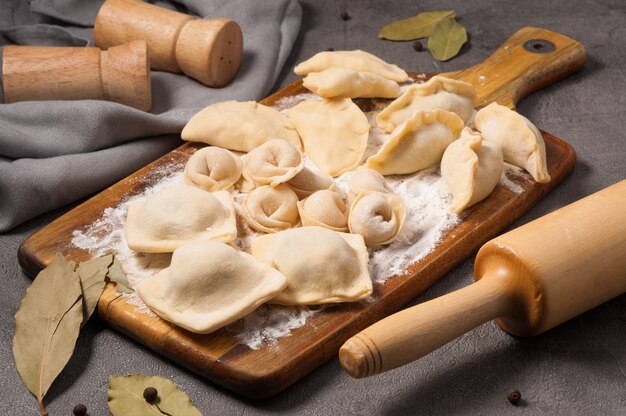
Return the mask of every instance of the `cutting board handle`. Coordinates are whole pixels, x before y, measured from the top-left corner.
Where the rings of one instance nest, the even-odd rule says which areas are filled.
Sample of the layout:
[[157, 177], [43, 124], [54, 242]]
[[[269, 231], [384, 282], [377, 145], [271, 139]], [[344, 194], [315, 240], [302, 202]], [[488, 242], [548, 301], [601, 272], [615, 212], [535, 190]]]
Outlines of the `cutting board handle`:
[[449, 73], [443, 75], [466, 81], [472, 83], [479, 91], [478, 106], [484, 106], [494, 101], [513, 109], [520, 100], [531, 93], [555, 82], [580, 69], [586, 61], [586, 51], [582, 44], [564, 35], [541, 28], [531, 27], [524, 27], [518, 31], [500, 46], [491, 56], [481, 63], [466, 69]]

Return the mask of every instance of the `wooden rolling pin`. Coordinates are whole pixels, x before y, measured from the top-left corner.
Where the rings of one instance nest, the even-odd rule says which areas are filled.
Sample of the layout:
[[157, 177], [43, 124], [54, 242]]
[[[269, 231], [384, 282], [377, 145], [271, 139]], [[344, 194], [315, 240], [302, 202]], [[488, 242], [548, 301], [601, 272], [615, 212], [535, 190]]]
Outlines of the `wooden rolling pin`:
[[219, 87], [226, 85], [233, 79], [239, 67], [243, 52], [243, 37], [241, 29], [237, 23], [226, 18], [200, 19], [136, 0], [106, 0], [97, 14], [94, 26], [94, 41], [96, 46], [104, 49], [134, 40], [145, 40], [150, 51], [151, 65], [153, 69], [185, 74], [208, 86]]
[[152, 102], [148, 52], [146, 43], [142, 41], [134, 41], [105, 51], [92, 47], [73, 47], [5, 46], [3, 50], [3, 78], [4, 98], [6, 103], [40, 100], [73, 100], [90, 99], [111, 101], [127, 105], [145, 111], [150, 111]]
[[367, 328], [348, 340], [339, 351], [340, 364], [353, 377], [360, 378], [380, 373], [404, 365], [425, 355], [470, 330], [494, 318], [504, 330], [518, 336], [530, 336], [542, 333], [626, 291], [626, 220], [624, 216], [626, 201], [626, 180], [616, 184], [489, 241], [478, 252], [474, 269], [476, 282], [460, 290], [407, 309], [390, 316]]

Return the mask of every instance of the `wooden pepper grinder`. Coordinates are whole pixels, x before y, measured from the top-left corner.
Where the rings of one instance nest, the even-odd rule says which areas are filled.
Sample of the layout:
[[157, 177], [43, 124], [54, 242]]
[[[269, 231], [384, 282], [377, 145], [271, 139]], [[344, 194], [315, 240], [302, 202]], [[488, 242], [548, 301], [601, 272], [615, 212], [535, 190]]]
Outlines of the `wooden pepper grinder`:
[[243, 37], [241, 29], [237, 23], [226, 18], [208, 19], [200, 19], [136, 0], [106, 0], [99, 11], [94, 26], [94, 41], [96, 46], [104, 49], [134, 40], [146, 40], [150, 53], [152, 69], [185, 74], [210, 87], [222, 87], [231, 81], [239, 68], [243, 51]]
[[89, 99], [113, 101], [145, 111], [150, 111], [152, 105], [148, 50], [145, 41], [135, 41], [103, 51], [94, 47], [67, 47], [21, 46], [8, 45], [3, 48], [3, 78], [4, 98], [6, 103], [41, 100], [74, 100]]

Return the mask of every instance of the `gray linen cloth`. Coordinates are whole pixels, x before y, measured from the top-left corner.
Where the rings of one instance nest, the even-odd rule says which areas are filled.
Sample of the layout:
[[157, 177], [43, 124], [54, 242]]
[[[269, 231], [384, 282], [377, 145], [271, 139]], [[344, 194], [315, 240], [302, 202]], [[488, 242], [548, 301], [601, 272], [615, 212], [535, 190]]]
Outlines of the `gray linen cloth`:
[[[148, 113], [116, 103], [92, 100], [24, 102], [0, 105], [0, 233], [44, 212], [60, 207], [97, 191], [123, 178], [181, 143], [179, 132], [192, 115], [209, 104], [227, 100], [258, 100], [265, 96], [274, 84], [292, 48], [300, 28], [301, 9], [296, 0], [179, 0], [175, 2], [158, 1], [157, 5], [202, 17], [228, 17], [238, 22], [244, 33], [244, 54], [241, 66], [235, 80], [225, 88], [211, 89], [184, 75], [152, 71], [153, 110]], [[75, 46], [92, 46], [92, 25], [103, 0], [0, 0], [0, 44]]]

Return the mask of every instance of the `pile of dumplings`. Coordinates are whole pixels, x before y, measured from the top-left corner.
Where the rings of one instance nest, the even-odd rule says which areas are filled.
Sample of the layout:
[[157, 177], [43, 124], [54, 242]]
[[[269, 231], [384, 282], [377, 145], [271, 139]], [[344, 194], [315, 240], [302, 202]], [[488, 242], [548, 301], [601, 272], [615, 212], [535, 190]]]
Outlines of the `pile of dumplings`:
[[[499, 182], [505, 161], [527, 170], [537, 182], [549, 182], [543, 138], [531, 122], [515, 112], [494, 102], [475, 113], [477, 92], [471, 84], [435, 75], [426, 83], [409, 85], [401, 95], [400, 83], [409, 79], [403, 70], [361, 50], [355, 51], [322, 52], [295, 67], [295, 73], [305, 75], [303, 85], [322, 98], [303, 101], [283, 113], [255, 102], [228, 101], [209, 106], [192, 117], [182, 131], [182, 139], [209, 145], [194, 152], [184, 168], [184, 184], [168, 187], [130, 205], [124, 230], [129, 248], [146, 253], [174, 253], [169, 267], [139, 283], [136, 290], [141, 299], [162, 318], [195, 333], [210, 333], [242, 317], [266, 302], [285, 305], [309, 305], [357, 301], [368, 297], [374, 291], [368, 269], [368, 248], [387, 245], [397, 238], [407, 217], [405, 203], [386, 182], [385, 175], [405, 175], [438, 166], [453, 198], [452, 211], [458, 213], [487, 197]], [[377, 153], [364, 160], [370, 129], [368, 119], [352, 99], [365, 97], [396, 98], [376, 116], [376, 125], [390, 136]], [[248, 226], [256, 233], [247, 252], [235, 248], [234, 242]], [[336, 178], [347, 173], [347, 193], [335, 185]]]

